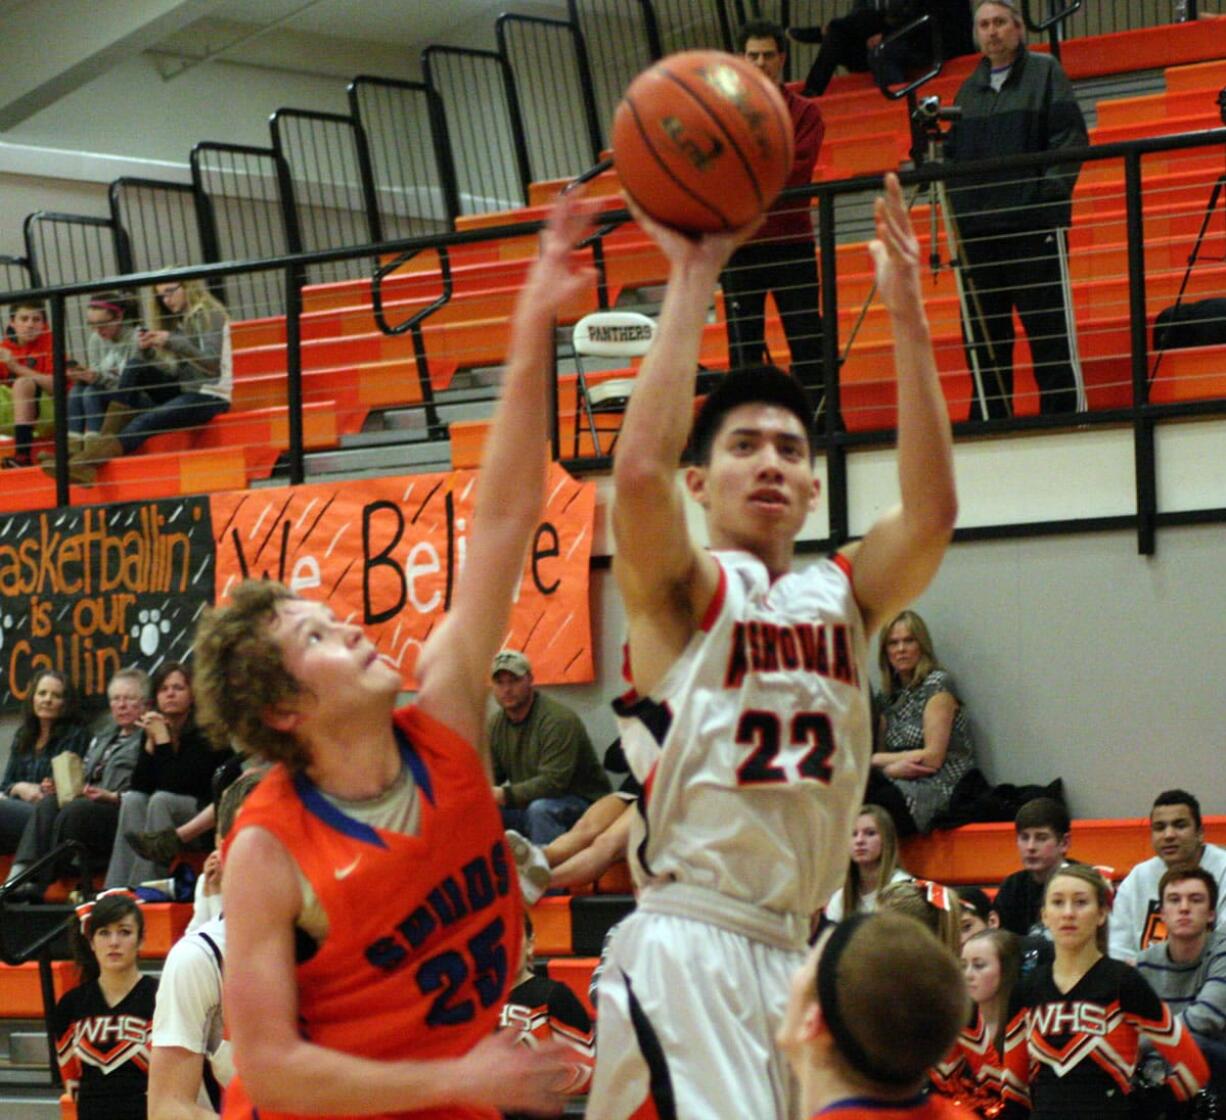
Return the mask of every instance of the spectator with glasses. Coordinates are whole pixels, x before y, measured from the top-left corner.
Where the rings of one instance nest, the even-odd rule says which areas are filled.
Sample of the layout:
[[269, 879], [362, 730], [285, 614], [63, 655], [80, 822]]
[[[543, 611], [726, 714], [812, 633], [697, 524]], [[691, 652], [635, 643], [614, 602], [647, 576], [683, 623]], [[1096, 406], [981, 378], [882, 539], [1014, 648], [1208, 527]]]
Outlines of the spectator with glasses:
[[140, 349], [151, 352], [146, 360], [126, 364], [101, 429], [93, 438], [87, 437], [81, 451], [70, 459], [70, 479], [77, 484], [92, 484], [98, 467], [111, 459], [134, 452], [153, 434], [201, 426], [230, 407], [232, 369], [228, 313], [202, 281], [194, 279], [156, 284], [146, 310], [147, 325], [139, 330], [137, 340]]

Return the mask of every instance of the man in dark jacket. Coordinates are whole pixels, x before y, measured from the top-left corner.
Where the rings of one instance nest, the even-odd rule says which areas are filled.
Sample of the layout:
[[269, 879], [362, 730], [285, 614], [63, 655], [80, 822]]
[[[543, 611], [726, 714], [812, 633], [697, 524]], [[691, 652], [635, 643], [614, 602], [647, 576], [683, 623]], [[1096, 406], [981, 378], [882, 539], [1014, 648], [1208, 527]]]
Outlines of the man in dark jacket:
[[[1075, 162], [1028, 171], [1015, 169], [951, 183], [950, 198], [961, 236], [971, 322], [963, 330], [978, 359], [979, 381], [972, 418], [1007, 417], [1011, 411], [1013, 384], [1013, 308], [1017, 309], [1028, 335], [1042, 413], [1074, 412], [1078, 404], [1077, 381], [1071, 359], [1061, 268], [1062, 237], [1071, 220], [1071, 197], [1080, 165]], [[1056, 59], [1028, 51], [1023, 43], [1023, 23], [1013, 0], [978, 0], [974, 15], [975, 33], [985, 57], [959, 90], [955, 100], [963, 113], [946, 138], [945, 155], [955, 162], [1088, 146], [1088, 132], [1069, 80]]]

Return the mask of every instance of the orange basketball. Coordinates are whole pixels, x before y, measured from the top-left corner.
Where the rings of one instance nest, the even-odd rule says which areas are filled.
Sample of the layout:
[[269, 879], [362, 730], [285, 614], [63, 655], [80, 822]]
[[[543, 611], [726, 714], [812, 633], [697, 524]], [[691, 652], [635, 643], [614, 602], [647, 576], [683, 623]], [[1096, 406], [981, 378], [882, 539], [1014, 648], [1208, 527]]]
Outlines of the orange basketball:
[[744, 225], [770, 206], [784, 185], [793, 161], [793, 128], [784, 99], [773, 83], [746, 60], [719, 51], [688, 51], [668, 56], [638, 76], [630, 85], [616, 111], [613, 128], [614, 163], [624, 190], [649, 216], [676, 229], [697, 233], [727, 230]]

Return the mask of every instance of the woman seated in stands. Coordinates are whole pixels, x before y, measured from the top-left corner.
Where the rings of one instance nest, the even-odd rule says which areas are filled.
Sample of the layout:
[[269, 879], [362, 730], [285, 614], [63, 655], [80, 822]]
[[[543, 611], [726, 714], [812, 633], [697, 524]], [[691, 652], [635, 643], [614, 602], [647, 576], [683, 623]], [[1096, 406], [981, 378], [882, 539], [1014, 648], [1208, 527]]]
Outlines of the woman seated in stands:
[[52, 387], [53, 364], [52, 339], [44, 307], [40, 302], [16, 302], [10, 307], [8, 324], [0, 344], [0, 426], [13, 429], [15, 440], [14, 454], [3, 459], [3, 468], [32, 466], [31, 453], [35, 429], [40, 421], [49, 426], [53, 422]]
[[835, 891], [825, 909], [825, 917], [833, 923], [858, 912], [870, 912], [876, 909], [879, 888], [897, 882], [906, 882], [913, 877], [898, 865], [897, 835], [891, 817], [880, 806], [864, 804], [854, 824], [849, 866], [843, 887]]
[[880, 720], [880, 749], [874, 752], [867, 799], [885, 808], [893, 818], [900, 837], [928, 830], [936, 814], [947, 808], [957, 783], [974, 765], [973, 744], [964, 706], [959, 701], [949, 674], [939, 666], [926, 624], [915, 611], [905, 610], [881, 631], [879, 652], [884, 708]]
[[1208, 1079], [1208, 1066], [1191, 1034], [1133, 966], [1106, 956], [1111, 888], [1096, 869], [1080, 864], [1065, 864], [1047, 881], [1041, 915], [1054, 943], [1054, 961], [1038, 965], [1018, 985], [1014, 1016], [1007, 1027], [1005, 1093], [1031, 1105], [1033, 1120], [1079, 1120], [1083, 1118], [1129, 1117], [1132, 1113], [1130, 1098], [1141, 1040], [1146, 1038], [1166, 1061], [1170, 1071], [1166, 1084], [1178, 1102], [1190, 1099]]
[[178, 662], [166, 662], [155, 672], [152, 683], [154, 707], [140, 718], [145, 738], [128, 790], [121, 801], [116, 837], [106, 877], [106, 887], [136, 886], [148, 880], [166, 877], [173, 853], [150, 852], [154, 859], [147, 858], [138, 848], [148, 851], [146, 831], [158, 834], [193, 820], [212, 806], [212, 781], [215, 770], [230, 758], [230, 751], [217, 752], [196, 725], [190, 668]]
[[71, 686], [65, 675], [54, 669], [43, 669], [35, 674], [23, 705], [22, 720], [13, 738], [8, 763], [0, 783], [0, 853], [13, 853], [37, 804], [46, 797], [55, 798], [51, 761], [64, 750], [83, 755], [87, 741], [85, 731], [78, 719]]
[[[45, 797], [36, 804], [22, 834], [15, 856], [13, 876], [69, 839], [80, 841], [94, 860], [110, 858], [119, 817], [121, 798], [129, 786], [145, 734], [139, 720], [148, 706], [149, 677], [139, 668], [127, 668], [116, 671], [108, 685], [110, 719], [102, 731], [92, 738], [82, 763], [84, 783], [81, 793], [61, 807], [57, 797]], [[48, 865], [33, 881], [20, 888], [20, 897], [32, 900], [41, 898], [59, 869]]]
[[964, 943], [961, 956], [968, 993], [975, 1006], [968, 1024], [962, 1030], [951, 1054], [934, 1069], [933, 1080], [939, 1091], [954, 1098], [980, 1116], [995, 1117], [1005, 1110], [1004, 1077], [1005, 1030], [1009, 1022], [1012, 996], [1020, 975], [1021, 951], [1019, 939], [1008, 930], [986, 929], [973, 935]]
[[[113, 290], [92, 295], [85, 309], [86, 321], [90, 331], [86, 344], [86, 366], [72, 365], [67, 371], [71, 382], [68, 395], [67, 443], [70, 460], [80, 455], [90, 434], [103, 433], [111, 437], [119, 431], [115, 420], [106, 421], [107, 406], [119, 384], [125, 365], [139, 357], [139, 310], [136, 298], [129, 293]], [[49, 475], [54, 473], [54, 454], [46, 452], [39, 455], [39, 464]]]
[[81, 984], [67, 992], [56, 1006], [53, 1016], [58, 1060], [66, 1092], [75, 1099], [78, 1120], [146, 1120], [148, 1069], [151, 1056], [150, 1039], [158, 984], [154, 978], [140, 974], [138, 956], [144, 933], [143, 916], [134, 898], [127, 892], [115, 892], [79, 906], [80, 934], [72, 937], [81, 975]]
[[140, 349], [153, 352], [126, 364], [97, 436], [86, 441], [81, 451], [70, 459], [70, 479], [77, 484], [93, 483], [98, 466], [119, 456], [132, 453], [150, 437], [158, 433], [202, 426], [230, 407], [232, 376], [229, 323], [225, 308], [210, 293], [202, 280], [159, 283], [147, 308], [147, 322], [136, 338]]

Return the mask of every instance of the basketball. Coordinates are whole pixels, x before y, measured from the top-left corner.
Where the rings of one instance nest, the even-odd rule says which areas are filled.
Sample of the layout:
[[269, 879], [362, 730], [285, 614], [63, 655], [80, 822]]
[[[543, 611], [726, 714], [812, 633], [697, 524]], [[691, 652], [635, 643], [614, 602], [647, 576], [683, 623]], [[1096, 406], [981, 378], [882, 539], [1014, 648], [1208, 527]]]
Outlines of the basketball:
[[691, 233], [727, 231], [745, 225], [770, 206], [784, 185], [793, 161], [793, 130], [787, 107], [776, 85], [747, 61], [727, 53], [709, 50], [680, 52], [663, 59], [633, 80], [616, 111], [613, 127], [613, 159], [623, 190], [649, 216], [666, 225]]

